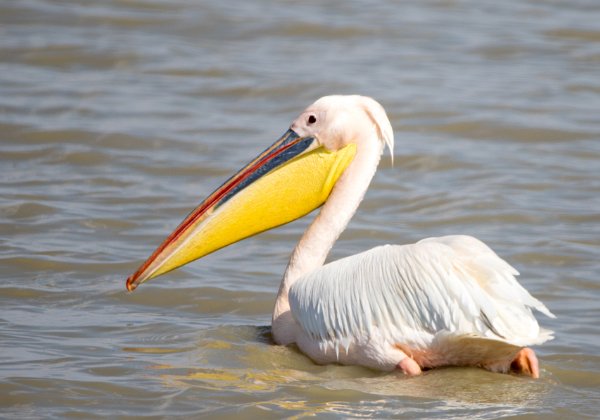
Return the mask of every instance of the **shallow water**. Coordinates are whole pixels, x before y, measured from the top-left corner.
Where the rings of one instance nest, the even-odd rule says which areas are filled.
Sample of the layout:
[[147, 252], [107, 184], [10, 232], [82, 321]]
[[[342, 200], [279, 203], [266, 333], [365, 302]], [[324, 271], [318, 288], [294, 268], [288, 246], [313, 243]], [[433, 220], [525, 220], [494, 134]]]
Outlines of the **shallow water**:
[[[324, 417], [495, 418], [503, 416], [594, 417], [600, 407], [600, 284], [598, 279], [600, 235], [600, 6], [594, 1], [510, 1], [483, 4], [473, 1], [401, 2], [335, 2], [73, 1], [29, 0], [0, 3], [0, 255], [3, 281], [0, 286], [0, 416], [12, 418], [219, 416], [293, 417], [317, 414]], [[537, 348], [543, 370], [541, 380], [456, 368], [435, 370], [415, 379], [353, 367], [317, 366], [293, 349], [271, 346], [268, 326], [275, 292], [290, 251], [310, 217], [222, 250], [128, 294], [123, 281], [192, 208], [230, 174], [283, 133], [296, 114], [315, 99], [329, 93], [358, 93], [373, 96], [385, 106], [395, 129], [396, 147], [393, 167], [387, 154], [357, 215], [332, 252], [330, 260], [388, 242], [407, 243], [426, 237], [462, 232], [482, 238], [521, 272], [521, 283], [558, 315], [556, 320], [539, 317], [542, 325], [556, 331], [556, 339]]]

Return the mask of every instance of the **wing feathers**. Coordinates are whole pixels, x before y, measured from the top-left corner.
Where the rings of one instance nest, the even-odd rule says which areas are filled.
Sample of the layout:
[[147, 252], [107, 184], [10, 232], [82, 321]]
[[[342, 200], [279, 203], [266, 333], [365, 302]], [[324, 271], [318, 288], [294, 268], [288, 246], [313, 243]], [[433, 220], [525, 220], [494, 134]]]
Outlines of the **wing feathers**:
[[303, 329], [326, 346], [332, 345], [339, 353], [339, 346], [347, 350], [353, 339], [370, 336], [374, 327], [391, 343], [400, 342], [422, 345], [439, 333], [472, 336], [503, 341], [518, 346], [537, 344], [552, 338], [551, 332], [540, 329], [532, 314], [531, 307], [553, 318], [552, 313], [539, 301], [530, 295], [514, 278], [519, 273], [478, 239], [466, 236], [450, 236], [439, 238], [429, 238], [412, 245], [378, 247], [363, 253], [328, 264], [298, 280], [291, 288], [289, 298], [293, 316]]

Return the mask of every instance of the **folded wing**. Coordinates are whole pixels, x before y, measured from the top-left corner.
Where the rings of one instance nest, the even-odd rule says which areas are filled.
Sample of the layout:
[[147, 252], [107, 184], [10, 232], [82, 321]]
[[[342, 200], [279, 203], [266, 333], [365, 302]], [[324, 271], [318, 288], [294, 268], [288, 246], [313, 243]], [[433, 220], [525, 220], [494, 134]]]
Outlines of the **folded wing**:
[[385, 245], [329, 264], [303, 277], [293, 284], [289, 294], [290, 307], [294, 318], [304, 330], [324, 345], [347, 349], [357, 337], [369, 337], [375, 327], [390, 343], [402, 343], [416, 347], [427, 346], [437, 334], [497, 340], [519, 346], [539, 344], [552, 338], [552, 332], [541, 329], [532, 313], [533, 308], [551, 317], [555, 317], [541, 302], [530, 295], [515, 279], [518, 272], [480, 241], [470, 236], [447, 236], [439, 238], [428, 238], [415, 244], [399, 246]]

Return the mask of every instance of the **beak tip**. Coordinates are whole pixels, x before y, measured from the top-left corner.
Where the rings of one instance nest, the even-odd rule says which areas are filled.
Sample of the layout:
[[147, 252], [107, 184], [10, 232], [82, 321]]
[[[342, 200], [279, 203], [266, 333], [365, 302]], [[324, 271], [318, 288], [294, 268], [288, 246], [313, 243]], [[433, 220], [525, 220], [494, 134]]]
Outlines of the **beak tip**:
[[133, 275], [129, 277], [128, 276], [126, 283], [126, 287], [129, 293], [136, 289], [137, 285], [134, 281], [134, 277]]

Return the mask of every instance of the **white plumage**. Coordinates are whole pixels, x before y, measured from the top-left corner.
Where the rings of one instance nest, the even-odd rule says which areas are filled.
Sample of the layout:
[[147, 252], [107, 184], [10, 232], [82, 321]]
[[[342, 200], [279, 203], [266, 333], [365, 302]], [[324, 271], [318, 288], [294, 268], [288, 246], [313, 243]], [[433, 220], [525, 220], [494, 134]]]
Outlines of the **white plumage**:
[[[322, 350], [333, 349], [338, 360], [340, 352], [347, 353], [356, 340], [368, 339], [376, 327], [379, 337], [391, 344], [402, 343], [403, 347], [425, 352], [435, 343], [439, 346], [452, 346], [452, 337], [468, 337], [472, 339], [482, 339], [481, 348], [489, 347], [490, 356], [493, 361], [495, 341], [502, 341], [517, 347], [542, 343], [552, 337], [551, 332], [540, 329], [532, 313], [532, 308], [554, 318], [546, 307], [521, 287], [514, 276], [519, 273], [480, 241], [470, 236], [448, 236], [425, 239], [415, 244], [402, 246], [386, 245], [330, 263], [298, 280], [290, 289], [289, 298], [292, 315], [304, 331], [317, 340]], [[452, 360], [446, 360], [444, 364], [458, 364]]]

